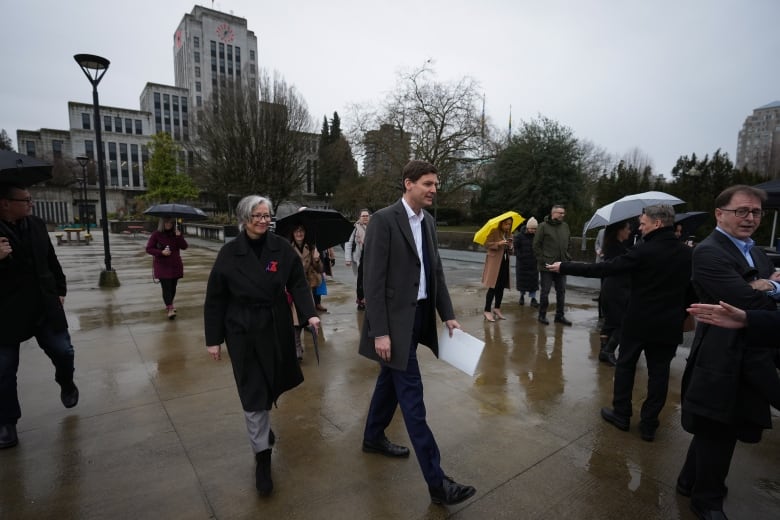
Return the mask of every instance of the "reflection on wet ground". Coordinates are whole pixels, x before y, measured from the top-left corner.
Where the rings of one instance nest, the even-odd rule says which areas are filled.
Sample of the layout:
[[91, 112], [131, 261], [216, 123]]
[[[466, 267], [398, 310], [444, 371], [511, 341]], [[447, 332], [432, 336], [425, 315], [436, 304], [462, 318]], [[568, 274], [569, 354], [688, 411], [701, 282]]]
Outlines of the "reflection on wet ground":
[[[566, 314], [575, 326], [539, 325], [534, 308], [517, 305], [517, 291], [507, 291], [502, 310], [508, 319], [489, 324], [482, 319], [481, 254], [443, 251], [447, 277], [458, 318], [466, 331], [486, 341], [485, 351], [473, 379], [433, 357], [427, 349], [419, 349], [429, 421], [442, 452], [443, 467], [453, 478], [477, 486], [476, 498], [449, 509], [431, 505], [416, 460], [386, 460], [359, 451], [366, 409], [376, 376], [376, 366], [357, 355], [357, 340], [364, 313], [356, 310], [352, 271], [339, 261], [325, 298], [319, 367], [306, 337], [305, 383], [282, 397], [271, 415], [278, 441], [273, 454], [274, 496], [257, 499], [253, 485], [254, 465], [228, 360], [216, 363], [205, 356], [202, 322], [203, 291], [218, 244], [194, 242], [184, 254], [185, 277], [179, 284], [176, 321], [166, 320], [159, 286], [151, 278], [151, 258], [143, 252], [146, 240], [112, 236], [111, 250], [121, 287], [107, 290], [96, 288], [103, 252], [99, 236], [92, 245], [56, 248], [70, 281], [66, 307], [75, 347], [81, 402], [72, 410], [63, 410], [49, 362], [32, 341], [24, 344], [18, 380], [24, 415], [19, 423], [20, 446], [0, 452], [0, 518], [435, 518], [632, 518], [655, 519], [692, 518], [687, 500], [675, 494], [674, 482], [690, 438], [679, 425], [679, 386], [687, 348], [681, 347], [673, 363], [669, 399], [655, 443], [641, 442], [635, 425], [625, 434], [602, 422], [597, 411], [611, 402], [612, 369], [598, 362], [597, 283], [570, 279]], [[759, 445], [739, 445], [732, 465], [726, 511], [733, 518], [777, 519], [780, 508], [780, 435], [770, 430]], [[399, 413], [386, 433], [394, 441], [409, 445]], [[637, 373], [635, 409], [643, 398], [646, 376], [643, 362]]]

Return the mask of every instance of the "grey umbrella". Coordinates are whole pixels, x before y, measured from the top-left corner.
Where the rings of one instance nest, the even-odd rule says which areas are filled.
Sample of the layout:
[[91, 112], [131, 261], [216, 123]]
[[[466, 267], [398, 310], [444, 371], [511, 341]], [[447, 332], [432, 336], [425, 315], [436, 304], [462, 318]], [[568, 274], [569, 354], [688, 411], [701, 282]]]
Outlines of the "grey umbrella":
[[26, 187], [52, 178], [52, 164], [37, 158], [24, 155], [8, 150], [0, 150], [0, 183], [21, 185]]
[[185, 204], [173, 203], [163, 203], [154, 205], [145, 210], [143, 214], [164, 218], [180, 218], [188, 220], [203, 220], [208, 219], [208, 215], [200, 209]]

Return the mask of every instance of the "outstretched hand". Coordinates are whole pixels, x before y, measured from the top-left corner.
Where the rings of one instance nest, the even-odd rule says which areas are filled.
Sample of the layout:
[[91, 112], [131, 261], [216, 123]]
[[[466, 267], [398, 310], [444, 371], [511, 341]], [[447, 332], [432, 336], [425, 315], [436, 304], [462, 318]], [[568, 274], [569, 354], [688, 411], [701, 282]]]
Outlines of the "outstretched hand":
[[700, 322], [720, 327], [732, 329], [744, 328], [747, 324], [747, 316], [745, 311], [721, 301], [718, 305], [696, 303], [692, 305], [686, 310]]

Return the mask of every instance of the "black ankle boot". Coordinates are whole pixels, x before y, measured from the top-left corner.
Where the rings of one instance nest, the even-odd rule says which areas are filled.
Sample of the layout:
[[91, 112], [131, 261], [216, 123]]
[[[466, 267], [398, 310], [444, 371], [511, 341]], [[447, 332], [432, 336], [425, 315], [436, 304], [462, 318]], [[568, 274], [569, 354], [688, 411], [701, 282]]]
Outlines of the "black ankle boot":
[[273, 483], [271, 477], [271, 450], [270, 448], [255, 454], [256, 462], [256, 488], [259, 494], [265, 496], [269, 495], [273, 489]]

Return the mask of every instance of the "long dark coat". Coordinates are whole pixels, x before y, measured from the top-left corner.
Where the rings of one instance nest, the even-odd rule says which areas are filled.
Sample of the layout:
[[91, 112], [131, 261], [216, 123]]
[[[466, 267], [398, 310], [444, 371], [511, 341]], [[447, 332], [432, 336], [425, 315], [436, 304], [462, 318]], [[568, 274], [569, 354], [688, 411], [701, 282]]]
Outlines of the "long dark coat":
[[[151, 235], [146, 246], [146, 252], [153, 256], [153, 276], [157, 279], [178, 279], [183, 277], [183, 263], [181, 257], [180, 250], [184, 250], [189, 247], [183, 235], [176, 236], [174, 231], [162, 231], [156, 230]], [[163, 251], [167, 245], [172, 253], [168, 256], [164, 255]]]
[[625, 254], [604, 262], [594, 263], [562, 262], [560, 273], [597, 278], [623, 274], [629, 274], [631, 278], [631, 291], [623, 320], [622, 337], [636, 339], [643, 342], [676, 345], [682, 342], [682, 331], [687, 307], [692, 297], [690, 289], [691, 265], [691, 249], [677, 240], [671, 227], [665, 227], [646, 234], [644, 242], [632, 248]]
[[301, 383], [303, 378], [296, 356], [292, 316], [285, 289], [291, 294], [302, 323], [316, 315], [310, 288], [304, 275], [301, 260], [288, 241], [272, 233], [266, 233], [261, 258], [256, 256], [249, 243], [246, 233], [242, 231], [236, 239], [224, 245], [218, 255], [209, 277], [204, 308], [206, 345], [218, 345], [225, 341], [230, 356], [240, 399], [245, 411], [268, 410], [281, 394]]
[[[732, 428], [737, 438], [745, 442], [760, 441], [762, 429], [771, 428], [771, 418], [768, 399], [758, 388], [763, 384], [769, 384], [778, 377], [774, 365], [774, 352], [760, 344], [750, 344], [747, 331], [721, 328], [699, 323], [682, 381], [682, 423], [687, 432], [696, 434], [718, 429]], [[701, 301], [705, 303], [725, 302], [743, 309], [754, 310], [776, 310], [776, 303], [763, 292], [750, 288], [749, 281], [758, 278], [768, 278], [775, 271], [772, 262], [760, 248], [754, 246], [750, 253], [756, 268], [751, 267], [736, 245], [724, 234], [716, 230], [693, 249], [693, 283]]]
[[0, 316], [2, 316], [2, 330], [3, 340], [9, 343], [25, 341], [34, 335], [35, 329], [43, 323], [54, 332], [60, 332], [67, 329], [67, 321], [59, 297], [66, 295], [66, 279], [47, 231], [44, 221], [34, 216], [28, 216], [19, 221], [16, 227], [0, 222], [0, 236], [6, 236], [13, 250], [13, 254], [0, 261]]
[[[375, 213], [369, 222], [363, 251], [364, 286], [366, 303], [366, 310], [358, 353], [371, 359], [382, 362], [375, 352], [374, 338], [389, 334], [391, 341], [391, 361], [387, 364], [390, 368], [405, 370], [409, 359], [412, 333], [415, 318], [420, 272], [423, 263], [418, 254], [404, 204], [400, 201]], [[432, 273], [427, 277], [427, 291], [431, 311], [437, 310], [442, 321], [456, 319], [446, 284], [441, 260], [439, 256], [433, 216], [425, 210], [422, 225], [425, 229]], [[428, 347], [438, 356], [438, 337], [436, 319], [428, 319], [423, 325], [419, 342]]]
[[[630, 274], [626, 273], [621, 275], [616, 275], [605, 277], [602, 283], [600, 299], [604, 315], [604, 329], [610, 330], [620, 328], [626, 310], [631, 288], [631, 278]], [[623, 243], [615, 241], [606, 245], [603, 249], [603, 260], [606, 261], [624, 254], [629, 250]]]
[[536, 258], [533, 249], [533, 242], [534, 234], [527, 233], [527, 229], [524, 223], [514, 237], [513, 244], [516, 257], [516, 270], [517, 290], [533, 292], [539, 290], [539, 277]]

